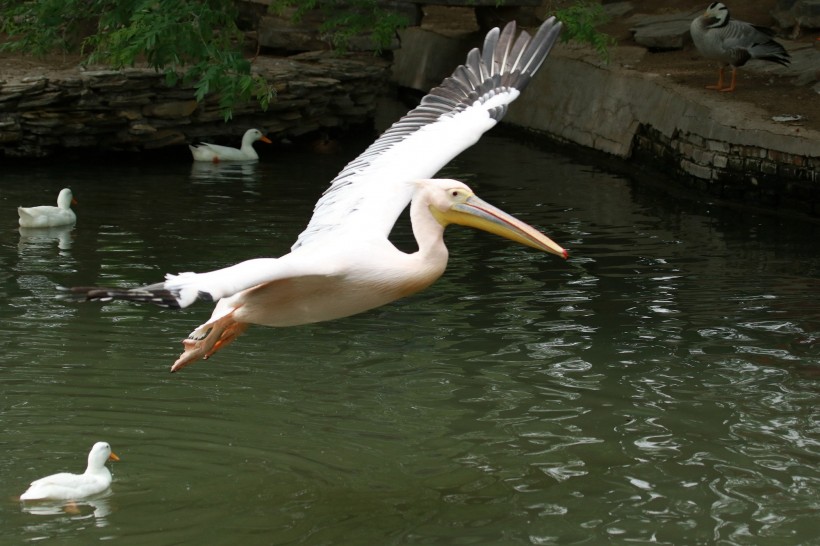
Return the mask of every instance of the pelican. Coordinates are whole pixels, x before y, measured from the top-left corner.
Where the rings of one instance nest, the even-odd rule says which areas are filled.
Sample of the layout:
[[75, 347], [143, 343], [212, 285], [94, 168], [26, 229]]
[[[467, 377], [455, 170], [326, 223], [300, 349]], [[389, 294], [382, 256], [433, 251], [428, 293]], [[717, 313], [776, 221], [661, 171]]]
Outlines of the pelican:
[[83, 474], [75, 474], [64, 472], [51, 475], [31, 482], [30, 487], [21, 495], [20, 500], [27, 501], [52, 500], [78, 500], [93, 496], [103, 492], [110, 486], [112, 479], [111, 472], [105, 467], [106, 461], [119, 461], [119, 457], [113, 453], [109, 444], [105, 442], [97, 442], [93, 446], [88, 456], [87, 467]]
[[[466, 184], [455, 180], [430, 178], [441, 168], [496, 124], [545, 60], [561, 30], [561, 24], [551, 17], [541, 25], [534, 37], [523, 31], [516, 36], [515, 22], [488, 32], [481, 52], [475, 48], [449, 78], [423, 98], [420, 105], [401, 118], [337, 175], [316, 205], [311, 220], [288, 253], [278, 258], [256, 258], [210, 272], [167, 275], [164, 282], [133, 289], [75, 287], [68, 290], [92, 300], [124, 299], [175, 308], [187, 307], [199, 299], [217, 302], [210, 319], [193, 331], [183, 343], [184, 351], [171, 368], [172, 373], [202, 358], [207, 358], [236, 339], [250, 324], [284, 327], [336, 319], [367, 311], [425, 289], [443, 274], [449, 257], [443, 238], [446, 225], [459, 224], [491, 232], [521, 244], [566, 258], [567, 252], [541, 232], [480, 199]], [[412, 229], [419, 250], [405, 254], [387, 240], [396, 220], [409, 203]]]
[[240, 149], [208, 143], [201, 143], [197, 145], [189, 145], [194, 161], [218, 163], [222, 161], [257, 161], [259, 157], [253, 146], [256, 141], [260, 141], [271, 144], [271, 140], [265, 136], [257, 129], [249, 129], [244, 133]]
[[[777, 63], [786, 66], [790, 63], [790, 56], [783, 46], [771, 38], [773, 32], [769, 29], [731, 18], [728, 8], [718, 1], [709, 5], [703, 15], [694, 19], [690, 25], [690, 33], [697, 50], [703, 56], [720, 62], [718, 83], [714, 86], [707, 86], [707, 88], [730, 93], [735, 90], [737, 68], [744, 65], [751, 59], [758, 59]], [[731, 81], [728, 87], [724, 87], [724, 70], [727, 65], [732, 65]]]
[[60, 191], [57, 200], [57, 207], [46, 205], [31, 207], [18, 207], [19, 226], [23, 228], [45, 228], [74, 225], [76, 222], [76, 215], [71, 208], [72, 204], [76, 206], [77, 202], [69, 188], [65, 188]]

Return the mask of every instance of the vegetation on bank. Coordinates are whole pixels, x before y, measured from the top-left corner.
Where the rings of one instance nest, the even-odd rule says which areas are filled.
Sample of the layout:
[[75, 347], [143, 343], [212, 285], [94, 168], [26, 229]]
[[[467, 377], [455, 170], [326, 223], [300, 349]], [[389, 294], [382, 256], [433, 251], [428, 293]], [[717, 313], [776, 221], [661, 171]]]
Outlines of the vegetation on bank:
[[[233, 106], [241, 101], [256, 100], [264, 110], [274, 98], [273, 86], [251, 71], [251, 61], [243, 55], [244, 32], [237, 26], [237, 3], [233, 0], [0, 0], [0, 32], [4, 34], [0, 49], [44, 56], [57, 52], [81, 52], [85, 63], [101, 63], [120, 69], [142, 62], [164, 73], [170, 85], [182, 81], [193, 86], [195, 99], [201, 102], [206, 96], [216, 95], [226, 120], [230, 119]], [[296, 19], [315, 9], [321, 10], [324, 20], [321, 30], [335, 49], [344, 50], [355, 35], [370, 34], [377, 52], [388, 46], [398, 30], [409, 23], [404, 17], [383, 7], [375, 0], [271, 0], [271, 10], [280, 13], [290, 7]], [[554, 12], [566, 25], [565, 39], [576, 38], [591, 44], [604, 55], [610, 39], [595, 30], [595, 26], [604, 20], [601, 5], [588, 0], [555, 1]]]
[[0, 29], [7, 37], [3, 49], [43, 56], [57, 51], [82, 53], [86, 63], [102, 63], [120, 69], [143, 61], [156, 70], [164, 72], [169, 83], [174, 84], [180, 79], [194, 87], [195, 98], [200, 101], [210, 94], [217, 95], [226, 120], [230, 118], [232, 106], [239, 101], [255, 99], [266, 109], [274, 95], [272, 87], [260, 77], [251, 74], [251, 62], [242, 55], [243, 32], [236, 25], [237, 11], [236, 2], [228, 0], [0, 0], [2, 18]]

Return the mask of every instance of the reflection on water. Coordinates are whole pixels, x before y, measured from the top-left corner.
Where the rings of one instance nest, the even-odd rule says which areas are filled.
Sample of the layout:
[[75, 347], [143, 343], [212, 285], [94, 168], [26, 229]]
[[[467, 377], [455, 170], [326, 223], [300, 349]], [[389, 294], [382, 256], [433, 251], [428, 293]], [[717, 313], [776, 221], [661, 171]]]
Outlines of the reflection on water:
[[[545, 544], [653, 542], [663, 544], [806, 544], [816, 540], [815, 517], [820, 504], [820, 435], [816, 410], [820, 328], [820, 266], [816, 224], [683, 199], [509, 140], [491, 136], [446, 168], [442, 175], [463, 178], [486, 200], [541, 228], [571, 252], [568, 263], [459, 226], [446, 231], [451, 264], [441, 281], [419, 295], [346, 320], [288, 329], [254, 328], [215, 357], [170, 376], [183, 337], [210, 314], [210, 305], [200, 305], [178, 312], [125, 304], [91, 305], [56, 300], [55, 286], [97, 283], [131, 286], [157, 281], [167, 272], [212, 270], [250, 257], [282, 255], [306, 224], [316, 200], [349, 155], [317, 157], [292, 150], [251, 165], [125, 165], [73, 166], [5, 174], [0, 204], [9, 222], [0, 239], [0, 346], [0, 379], [4, 430], [0, 474], [8, 499], [100, 438], [111, 442], [122, 457], [104, 505], [78, 504], [80, 514], [32, 514], [15, 501], [0, 506], [5, 535], [14, 543], [54, 538], [77, 545], [110, 538], [130, 544], [220, 543], [327, 544]], [[56, 238], [28, 241], [13, 230], [14, 206], [52, 188], [53, 180], [72, 187], [83, 204], [66, 248]], [[411, 230], [400, 224], [392, 237], [400, 248], [413, 247]]]
[[52, 243], [57, 242], [57, 247], [61, 250], [69, 250], [72, 244], [71, 233], [74, 228], [73, 224], [72, 226], [63, 226], [43, 228], [29, 228], [19, 227], [18, 230], [20, 235], [19, 246], [22, 254], [25, 246], [35, 246], [39, 245], [48, 246]]
[[258, 181], [259, 177], [257, 174], [258, 161], [246, 162], [217, 162], [219, 163], [197, 161], [191, 163], [191, 174], [190, 176], [192, 181], [204, 181], [209, 183], [216, 182], [223, 182], [228, 183], [246, 181]]
[[[95, 527], [104, 527], [108, 525], [107, 517], [112, 513], [110, 502], [107, 496], [70, 502], [60, 501], [44, 501], [33, 503], [21, 503], [21, 510], [25, 513], [37, 516], [60, 516], [73, 521], [92, 520]], [[27, 531], [33, 534], [30, 540], [37, 540], [37, 538], [47, 538], [59, 532], [63, 521], [60, 517], [48, 519], [46, 523], [40, 522], [27, 525]], [[36, 537], [37, 533], [42, 537]]]

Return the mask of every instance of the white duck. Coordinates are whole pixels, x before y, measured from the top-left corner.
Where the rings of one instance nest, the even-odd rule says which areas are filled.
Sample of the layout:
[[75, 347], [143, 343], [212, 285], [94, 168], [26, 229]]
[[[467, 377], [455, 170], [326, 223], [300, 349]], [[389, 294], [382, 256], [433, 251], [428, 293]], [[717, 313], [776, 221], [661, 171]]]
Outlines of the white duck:
[[189, 145], [194, 161], [200, 161], [218, 163], [222, 161], [254, 161], [258, 160], [258, 155], [253, 146], [256, 141], [260, 141], [271, 144], [271, 140], [266, 137], [257, 129], [250, 129], [243, 134], [242, 143], [239, 149], [208, 143], [203, 143], [196, 145]]
[[[696, 48], [701, 55], [708, 59], [720, 61], [719, 78], [717, 84], [706, 88], [728, 92], [735, 91], [737, 67], [744, 66], [750, 59], [758, 59], [777, 63], [786, 66], [790, 63], [790, 55], [781, 44], [772, 39], [773, 33], [770, 29], [730, 18], [729, 9], [722, 3], [716, 2], [709, 5], [703, 15], [694, 19], [690, 25], [690, 33]], [[724, 70], [727, 65], [732, 65], [732, 77], [728, 87], [724, 87]]]
[[96, 442], [88, 455], [88, 464], [84, 474], [58, 473], [33, 481], [28, 489], [21, 495], [20, 500], [26, 501], [41, 500], [77, 500], [96, 495], [108, 489], [112, 480], [111, 474], [104, 464], [109, 460], [119, 461], [119, 457], [113, 453], [109, 444], [105, 442]]
[[57, 200], [57, 206], [18, 207], [19, 225], [25, 228], [42, 228], [73, 225], [76, 221], [76, 215], [71, 208], [72, 204], [77, 204], [70, 189], [65, 188], [60, 191]]

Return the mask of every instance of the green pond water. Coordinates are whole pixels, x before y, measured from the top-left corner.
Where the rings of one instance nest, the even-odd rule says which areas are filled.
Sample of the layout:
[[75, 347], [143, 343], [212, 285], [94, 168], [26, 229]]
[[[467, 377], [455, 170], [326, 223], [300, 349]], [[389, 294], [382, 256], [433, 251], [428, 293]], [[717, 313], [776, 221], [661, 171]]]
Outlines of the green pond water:
[[[253, 327], [229, 348], [174, 375], [168, 371], [188, 333], [209, 317], [212, 305], [203, 302], [177, 312], [125, 303], [79, 303], [60, 299], [56, 286], [89, 285], [135, 286], [160, 280], [166, 272], [207, 271], [249, 258], [285, 254], [310, 217], [314, 203], [336, 172], [368, 143], [349, 143], [340, 155], [317, 156], [295, 150], [265, 150], [258, 165], [192, 167], [189, 160], [110, 164], [42, 162], [35, 166], [4, 166], [0, 178], [0, 488], [2, 543], [164, 545], [187, 544], [424, 545], [607, 544], [818, 544], [820, 461], [820, 253], [818, 224], [668, 193], [662, 177], [649, 186], [502, 135], [487, 135], [442, 172], [468, 182], [482, 198], [541, 228], [571, 252], [567, 262], [478, 231], [452, 226], [445, 234], [452, 260], [442, 280], [420, 294], [364, 314], [333, 322], [285, 329]], [[107, 440], [119, 456], [110, 493], [75, 506], [22, 504], [16, 499], [34, 478], [60, 471], [81, 472], [92, 443]], [[16, 226], [17, 205], [50, 204], [64, 185], [79, 199], [77, 227], [62, 232], [20, 233]], [[394, 233], [397, 246], [412, 249], [412, 235], [404, 217]]]

